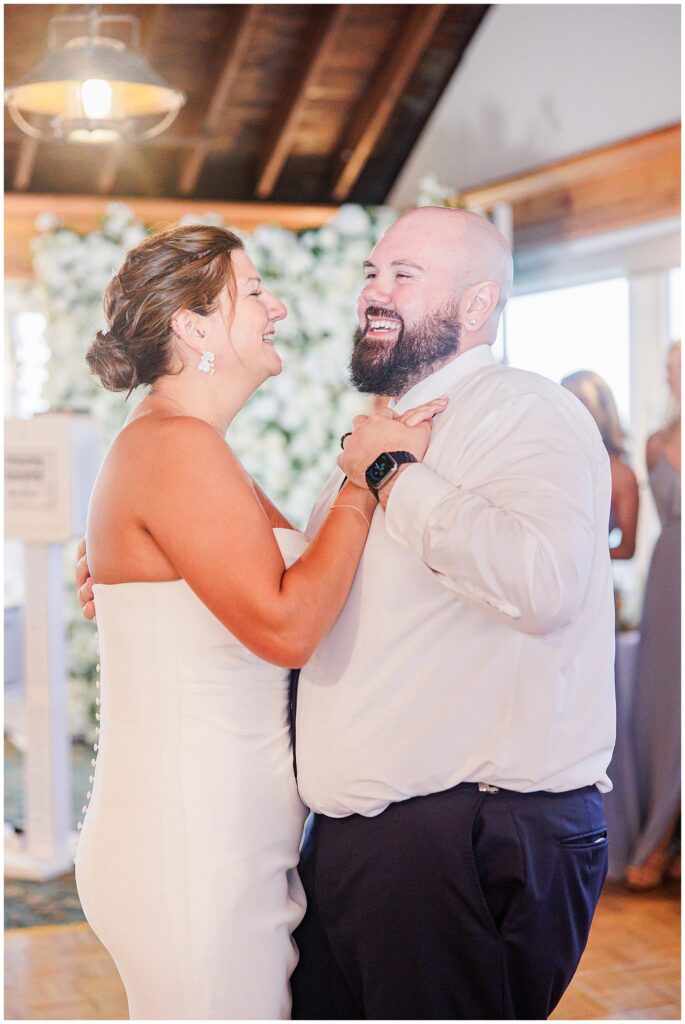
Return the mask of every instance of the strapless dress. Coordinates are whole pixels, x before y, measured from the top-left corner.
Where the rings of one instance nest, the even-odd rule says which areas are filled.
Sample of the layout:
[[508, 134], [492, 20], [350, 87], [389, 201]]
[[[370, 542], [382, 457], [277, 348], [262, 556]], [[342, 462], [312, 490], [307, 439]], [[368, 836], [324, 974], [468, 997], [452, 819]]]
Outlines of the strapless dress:
[[[100, 650], [100, 727], [89, 802], [77, 849], [75, 878], [87, 922], [111, 954], [125, 987], [132, 1019], [287, 1019], [290, 1014], [289, 978], [298, 958], [291, 934], [304, 915], [305, 899], [297, 873], [298, 851], [306, 812], [296, 789], [290, 728], [288, 670], [264, 662], [245, 647], [208, 610], [184, 581], [94, 585]], [[303, 553], [307, 542], [300, 532], [279, 529], [274, 532], [288, 567]]]

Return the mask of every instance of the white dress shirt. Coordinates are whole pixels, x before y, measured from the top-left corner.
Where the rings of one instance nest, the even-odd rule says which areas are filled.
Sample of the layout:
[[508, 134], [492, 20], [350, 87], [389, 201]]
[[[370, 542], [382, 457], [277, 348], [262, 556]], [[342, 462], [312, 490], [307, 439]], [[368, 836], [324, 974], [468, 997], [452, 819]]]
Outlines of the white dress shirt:
[[[614, 742], [614, 607], [608, 541], [611, 484], [609, 460], [594, 421], [579, 401], [562, 387], [538, 375], [497, 364], [488, 346], [477, 346], [414, 386], [396, 405], [398, 413], [446, 393], [450, 404], [435, 420], [430, 446], [422, 463], [408, 467], [393, 485], [386, 512], [376, 508], [368, 541], [346, 605], [299, 678], [297, 720], [298, 786], [306, 805], [329, 816], [376, 815], [393, 802], [450, 788], [461, 781], [480, 782], [517, 791], [566, 791], [595, 783], [602, 792], [612, 789], [606, 773]], [[343, 472], [335, 470], [315, 507], [306, 533], [315, 533], [340, 487]]]

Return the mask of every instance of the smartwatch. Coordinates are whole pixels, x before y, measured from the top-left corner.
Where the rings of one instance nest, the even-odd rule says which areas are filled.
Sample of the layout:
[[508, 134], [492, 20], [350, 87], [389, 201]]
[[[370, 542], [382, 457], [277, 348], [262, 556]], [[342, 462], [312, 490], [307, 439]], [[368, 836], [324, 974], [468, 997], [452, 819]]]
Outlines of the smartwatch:
[[404, 451], [397, 452], [385, 452], [379, 455], [366, 470], [365, 477], [369, 489], [378, 497], [378, 491], [395, 475], [402, 464], [419, 462], [411, 453]]

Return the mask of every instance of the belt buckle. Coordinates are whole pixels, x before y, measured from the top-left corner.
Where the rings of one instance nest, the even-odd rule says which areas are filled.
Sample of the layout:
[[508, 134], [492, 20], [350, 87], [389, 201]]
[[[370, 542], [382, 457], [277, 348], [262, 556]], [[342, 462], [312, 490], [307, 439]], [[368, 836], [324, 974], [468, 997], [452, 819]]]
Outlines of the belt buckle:
[[493, 794], [499, 792], [499, 788], [482, 782], [478, 784], [479, 792], [484, 793], [488, 793]]

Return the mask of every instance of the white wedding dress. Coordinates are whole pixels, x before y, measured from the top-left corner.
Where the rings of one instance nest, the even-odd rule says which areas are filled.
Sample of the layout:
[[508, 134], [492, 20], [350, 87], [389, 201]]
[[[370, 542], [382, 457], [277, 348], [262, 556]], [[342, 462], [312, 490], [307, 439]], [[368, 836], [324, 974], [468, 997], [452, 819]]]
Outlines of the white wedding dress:
[[[240, 644], [200, 601], [184, 581], [94, 585], [101, 660], [100, 731], [90, 799], [76, 854], [77, 888], [87, 920], [113, 958], [126, 989], [131, 1019], [287, 1019], [290, 1014], [289, 978], [298, 958], [291, 934], [304, 915], [305, 900], [297, 872], [298, 849], [306, 814], [294, 781], [289, 720], [289, 671], [266, 663]], [[295, 531], [277, 529], [275, 535], [288, 567], [303, 553], [307, 538]]]

